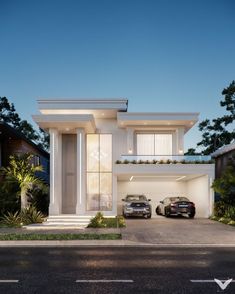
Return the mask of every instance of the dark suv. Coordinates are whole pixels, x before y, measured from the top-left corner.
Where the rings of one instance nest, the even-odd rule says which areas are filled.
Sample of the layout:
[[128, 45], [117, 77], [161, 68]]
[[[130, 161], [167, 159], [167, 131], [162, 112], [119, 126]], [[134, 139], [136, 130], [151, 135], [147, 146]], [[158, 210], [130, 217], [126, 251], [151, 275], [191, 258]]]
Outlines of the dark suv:
[[152, 199], [146, 199], [148, 198], [144, 195], [128, 195], [121, 201], [124, 201], [123, 208], [123, 215], [124, 217], [133, 216], [142, 216], [146, 218], [151, 218], [151, 206], [149, 202]]

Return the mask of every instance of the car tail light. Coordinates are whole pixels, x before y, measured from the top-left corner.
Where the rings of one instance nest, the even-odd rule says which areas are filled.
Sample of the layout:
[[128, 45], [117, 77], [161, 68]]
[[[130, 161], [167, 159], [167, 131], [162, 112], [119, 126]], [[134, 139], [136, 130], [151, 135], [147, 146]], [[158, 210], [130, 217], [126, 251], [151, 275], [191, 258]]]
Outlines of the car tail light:
[[191, 202], [189, 203], [194, 207], [195, 207], [195, 203]]
[[177, 204], [171, 203], [171, 207], [177, 207]]

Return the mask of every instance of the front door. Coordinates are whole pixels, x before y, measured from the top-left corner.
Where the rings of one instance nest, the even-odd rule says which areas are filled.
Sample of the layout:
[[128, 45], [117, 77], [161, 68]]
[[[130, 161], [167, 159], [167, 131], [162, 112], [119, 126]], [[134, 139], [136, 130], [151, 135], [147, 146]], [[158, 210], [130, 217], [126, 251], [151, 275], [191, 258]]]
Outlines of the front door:
[[76, 200], [77, 183], [76, 179], [77, 177], [77, 136], [74, 134], [63, 134], [62, 137], [62, 214], [76, 214], [76, 206], [77, 198]]

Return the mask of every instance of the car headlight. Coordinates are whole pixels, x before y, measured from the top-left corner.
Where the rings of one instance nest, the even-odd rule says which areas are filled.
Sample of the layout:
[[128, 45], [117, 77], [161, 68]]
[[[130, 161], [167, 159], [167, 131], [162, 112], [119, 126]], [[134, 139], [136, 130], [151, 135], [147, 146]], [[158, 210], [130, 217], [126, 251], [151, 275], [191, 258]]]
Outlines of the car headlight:
[[131, 203], [127, 203], [125, 206], [127, 207], [125, 208], [130, 208], [131, 207]]

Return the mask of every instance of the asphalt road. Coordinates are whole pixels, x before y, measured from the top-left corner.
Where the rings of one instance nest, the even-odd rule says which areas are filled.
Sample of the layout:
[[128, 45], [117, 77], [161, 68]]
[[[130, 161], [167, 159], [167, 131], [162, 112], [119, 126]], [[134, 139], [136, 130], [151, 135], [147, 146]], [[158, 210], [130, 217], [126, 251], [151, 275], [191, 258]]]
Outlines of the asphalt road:
[[[136, 293], [183, 293], [187, 294], [196, 293], [235, 293], [235, 283], [231, 283], [224, 291], [214, 282], [214, 278], [225, 280], [229, 278], [235, 278], [235, 248], [185, 248], [123, 247], [115, 248], [111, 247], [101, 248], [88, 247], [90, 248], [0, 248], [0, 293], [8, 294], [15, 293], [20, 294], [27, 293], [82, 293]], [[198, 280], [192, 283], [191, 280]]]

